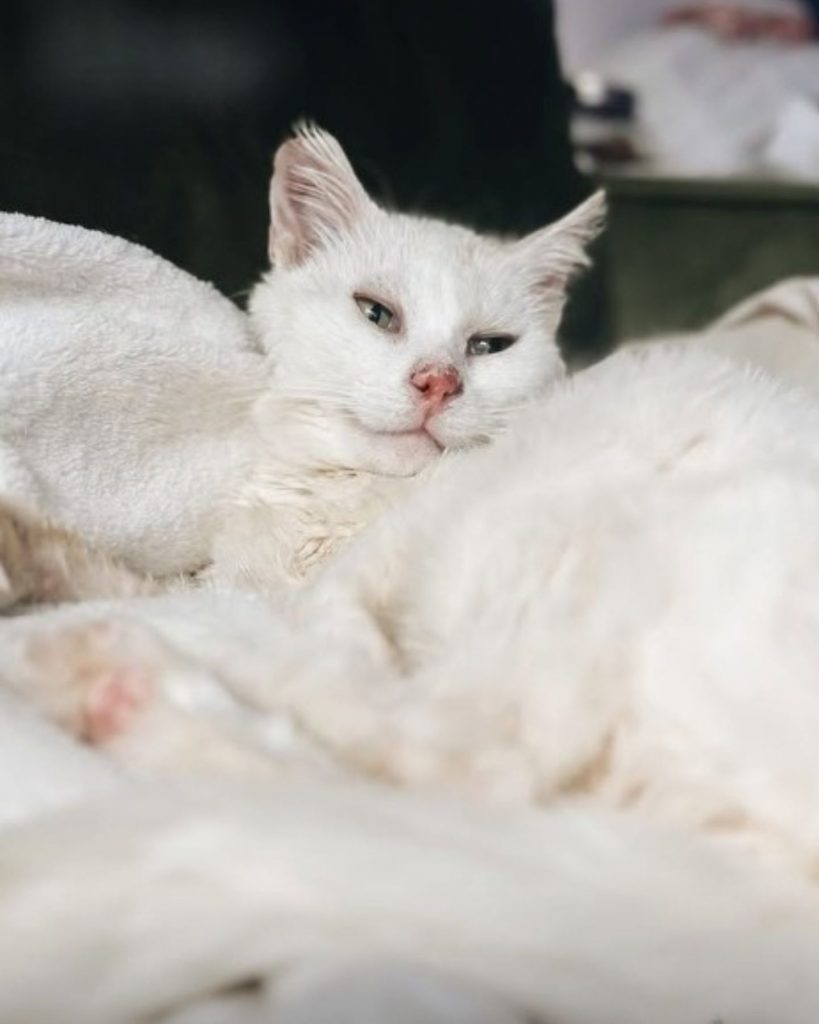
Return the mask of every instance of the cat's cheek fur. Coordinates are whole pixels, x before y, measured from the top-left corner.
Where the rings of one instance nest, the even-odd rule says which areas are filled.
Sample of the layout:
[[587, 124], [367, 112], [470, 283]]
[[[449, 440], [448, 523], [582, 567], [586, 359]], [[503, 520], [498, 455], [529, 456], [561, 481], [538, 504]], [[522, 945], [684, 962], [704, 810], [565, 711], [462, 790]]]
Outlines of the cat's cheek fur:
[[464, 393], [444, 408], [428, 425], [429, 432], [443, 448], [467, 448], [486, 441], [501, 432], [507, 424], [528, 402], [545, 395], [550, 388], [565, 377], [565, 369], [557, 349], [544, 335], [537, 333], [522, 340], [506, 352], [470, 359], [466, 365]]
[[[299, 293], [305, 286], [294, 275], [270, 276], [254, 295], [253, 312], [259, 332], [266, 337], [276, 368], [276, 387], [303, 399], [312, 389], [333, 426], [334, 442], [344, 449], [341, 459], [344, 465], [389, 475], [408, 475], [419, 471], [444, 448], [468, 447], [492, 437], [505, 426], [509, 412], [542, 393], [565, 373], [557, 346], [544, 326], [535, 325], [509, 350], [494, 356], [468, 358], [463, 351], [463, 339], [458, 337], [438, 346], [380, 332], [363, 319], [343, 287], [335, 283], [336, 294], [321, 294], [316, 282], [310, 284], [311, 301], [303, 302]], [[414, 368], [425, 361], [453, 366], [463, 379], [463, 391], [425, 423], [435, 443], [423, 435], [409, 435], [424, 424], [424, 414], [408, 381]], [[294, 335], [302, 340], [294, 345]]]

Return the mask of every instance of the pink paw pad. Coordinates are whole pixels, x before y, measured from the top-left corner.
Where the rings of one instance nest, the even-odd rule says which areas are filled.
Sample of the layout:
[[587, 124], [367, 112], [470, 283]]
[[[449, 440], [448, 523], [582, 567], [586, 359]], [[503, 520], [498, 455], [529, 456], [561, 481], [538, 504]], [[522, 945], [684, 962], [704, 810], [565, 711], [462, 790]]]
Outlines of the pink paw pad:
[[92, 744], [102, 743], [126, 732], [133, 720], [150, 699], [152, 692], [150, 679], [140, 671], [123, 669], [112, 673], [93, 683], [87, 692], [83, 701], [81, 716], [81, 734], [83, 739]]

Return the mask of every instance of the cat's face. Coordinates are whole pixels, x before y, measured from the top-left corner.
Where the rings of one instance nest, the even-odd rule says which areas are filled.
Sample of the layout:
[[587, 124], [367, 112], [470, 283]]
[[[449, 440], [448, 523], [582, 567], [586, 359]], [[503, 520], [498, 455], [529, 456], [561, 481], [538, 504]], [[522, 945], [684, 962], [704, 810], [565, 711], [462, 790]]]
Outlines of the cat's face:
[[329, 446], [347, 466], [400, 475], [416, 472], [443, 449], [479, 444], [501, 429], [511, 411], [543, 390], [563, 369], [554, 339], [570, 274], [585, 262], [584, 245], [599, 230], [604, 202], [597, 195], [562, 221], [516, 242], [502, 241], [434, 220], [385, 212], [369, 200], [337, 142], [325, 133], [308, 129], [284, 144], [277, 153], [271, 189], [271, 272], [253, 292], [251, 311], [264, 344], [274, 361], [277, 392], [315, 406], [318, 420], [327, 428]]

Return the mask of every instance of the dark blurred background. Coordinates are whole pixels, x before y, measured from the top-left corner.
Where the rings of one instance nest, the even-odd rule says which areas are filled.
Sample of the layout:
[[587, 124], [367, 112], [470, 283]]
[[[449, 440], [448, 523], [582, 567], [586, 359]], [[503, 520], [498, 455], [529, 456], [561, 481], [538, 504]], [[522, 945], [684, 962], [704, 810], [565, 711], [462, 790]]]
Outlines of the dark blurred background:
[[[2, 9], [2, 163], [0, 207], [116, 233], [148, 246], [239, 300], [266, 265], [267, 192], [272, 152], [297, 117], [309, 116], [339, 136], [370, 191], [393, 206], [447, 216], [489, 231], [526, 232], [566, 212], [590, 190], [572, 163], [568, 134], [568, 100], [556, 52], [552, 7], [548, 0], [507, 0], [497, 4], [468, 0], [5, 0]], [[567, 323], [575, 349], [604, 346], [600, 301], [593, 280]]]

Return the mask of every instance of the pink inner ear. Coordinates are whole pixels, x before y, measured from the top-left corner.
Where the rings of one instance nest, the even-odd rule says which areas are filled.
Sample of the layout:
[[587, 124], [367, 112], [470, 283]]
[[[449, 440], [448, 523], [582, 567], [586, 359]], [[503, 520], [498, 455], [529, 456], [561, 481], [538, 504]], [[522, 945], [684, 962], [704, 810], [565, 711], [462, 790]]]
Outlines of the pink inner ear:
[[369, 201], [341, 148], [333, 137], [317, 130], [307, 130], [283, 144], [276, 153], [271, 190], [271, 226], [270, 249], [274, 265], [298, 264], [326, 240], [349, 227]]
[[282, 147], [276, 155], [271, 192], [270, 254], [275, 265], [287, 265], [300, 263], [308, 254], [311, 240], [304, 230], [303, 225], [304, 218], [300, 210], [299, 188], [294, 182], [293, 167], [286, 151], [286, 147]]
[[546, 272], [539, 279], [539, 289], [547, 293], [553, 293], [560, 294], [564, 292], [567, 285], [566, 277], [553, 273]]

